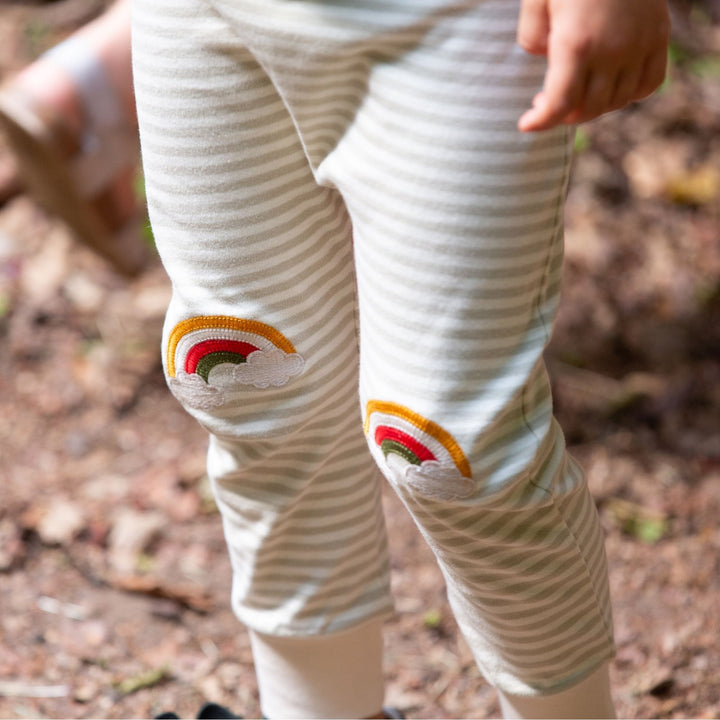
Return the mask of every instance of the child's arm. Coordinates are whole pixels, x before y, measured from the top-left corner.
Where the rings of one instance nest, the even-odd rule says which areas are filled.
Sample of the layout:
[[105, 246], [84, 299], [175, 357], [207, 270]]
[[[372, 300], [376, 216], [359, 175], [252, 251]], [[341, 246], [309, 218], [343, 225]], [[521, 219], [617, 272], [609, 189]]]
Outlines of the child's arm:
[[561, 124], [585, 122], [647, 96], [661, 84], [665, 74], [670, 25], [666, 0], [522, 0], [518, 31], [518, 42], [528, 53], [548, 55], [548, 66], [543, 89], [534, 99], [532, 108], [524, 113], [517, 124], [521, 131], [543, 130]]

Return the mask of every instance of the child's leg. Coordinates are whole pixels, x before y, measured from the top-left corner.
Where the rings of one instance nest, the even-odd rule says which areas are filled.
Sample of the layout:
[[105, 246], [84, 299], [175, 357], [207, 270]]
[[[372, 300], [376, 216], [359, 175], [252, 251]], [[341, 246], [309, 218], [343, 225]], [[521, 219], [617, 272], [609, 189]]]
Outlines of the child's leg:
[[[601, 529], [581, 471], [566, 454], [562, 434], [552, 416], [550, 389], [542, 358], [558, 300], [562, 251], [562, 209], [572, 140], [565, 129], [524, 138], [516, 129], [517, 117], [542, 82], [544, 63], [523, 53], [515, 44], [517, 4], [503, 0], [455, 2], [284, 2], [280, 0], [215, 0], [215, 6], [232, 18], [276, 82], [292, 112], [320, 182], [340, 189], [353, 221], [360, 317], [361, 389], [367, 438], [376, 460], [413, 515], [441, 563], [454, 612], [485, 674], [507, 697], [557, 695], [595, 673], [614, 654], [607, 576]], [[612, 714], [612, 706], [598, 708], [593, 694], [572, 710], [586, 716]]]
[[377, 714], [382, 704], [380, 620], [390, 611], [386, 541], [377, 479], [363, 436], [357, 393], [356, 305], [349, 220], [338, 193], [315, 184], [291, 119], [267, 76], [213, 11], [200, 0], [138, 0], [134, 12], [135, 76], [150, 214], [160, 253], [174, 285], [164, 338], [165, 368], [175, 396], [212, 432], [208, 467], [222, 515], [234, 570], [233, 607], [252, 632], [263, 711], [269, 717], [362, 717]]
[[[582, 475], [565, 454], [561, 433], [552, 419], [548, 383], [541, 358], [557, 300], [561, 251], [561, 211], [570, 142], [563, 131], [524, 139], [514, 130], [517, 116], [542, 80], [542, 67], [514, 47], [515, 8], [513, 2], [328, 3], [216, 0], [211, 6], [233, 22], [282, 93], [319, 182], [340, 188], [353, 219], [360, 300], [365, 424], [370, 447], [438, 556], [458, 620], [486, 675], [508, 696], [557, 694], [591, 674], [613, 654], [602, 535]], [[362, 477], [346, 383], [337, 382], [350, 363], [350, 303], [337, 301], [352, 283], [339, 244], [322, 231], [343, 215], [336, 194], [310, 191], [307, 166], [300, 170], [300, 147], [260, 143], [263, 133], [291, 137], [288, 121], [258, 67], [238, 81], [237, 65], [253, 65], [208, 17], [178, 19], [185, 3], [146, 2], [141, 23], [155, 24], [148, 55], [140, 57], [138, 92], [153, 202], [154, 223], [167, 240], [160, 247], [176, 288], [167, 333], [168, 371], [175, 390], [217, 436], [210, 457], [236, 569], [235, 603], [241, 618], [273, 638], [286, 628], [263, 630], [268, 618], [295, 611], [289, 634], [311, 634], [316, 628], [301, 611], [335, 596], [322, 588], [308, 601], [301, 584], [286, 584], [298, 568], [281, 562], [287, 537], [301, 544], [318, 527], [294, 504], [322, 484], [321, 458], [329, 457], [334, 472], [351, 467]], [[197, 369], [204, 355], [194, 347], [205, 341], [248, 343], [248, 325], [224, 324], [221, 339], [208, 326], [184, 322], [210, 313], [265, 322], [272, 328], [266, 365], [284, 367], [283, 386], [249, 362], [238, 374], [219, 364], [211, 383]], [[355, 601], [362, 617], [377, 617], [382, 609], [339, 590], [346, 621]], [[331, 279], [304, 255], [309, 242], [332, 268]], [[256, 589], [255, 559], [268, 548], [281, 573], [262, 565]], [[188, 26], [201, 35], [202, 55], [193, 56]], [[261, 523], [279, 533], [254, 548]], [[356, 466], [339, 456], [347, 432]], [[228, 160], [230, 143], [244, 159], [241, 168]], [[221, 346], [217, 351], [238, 354], [244, 345]], [[249, 126], [244, 110], [252, 109], [256, 124]], [[260, 392], [247, 378], [270, 385]], [[200, 110], [213, 106], [212, 122]], [[286, 254], [299, 247], [295, 262]]]
[[[340, 188], [353, 219], [359, 296], [361, 352], [361, 389], [368, 442], [375, 457], [437, 555], [456, 617], [485, 675], [508, 697], [558, 694], [592, 674], [613, 655], [612, 627], [603, 539], [597, 515], [580, 469], [566, 454], [562, 434], [552, 415], [550, 388], [542, 357], [558, 300], [562, 252], [562, 210], [572, 140], [564, 129], [527, 138], [515, 131], [517, 116], [542, 81], [543, 63], [525, 55], [514, 43], [517, 7], [510, 1], [454, 3], [452, 12], [428, 19], [428, 28], [404, 54], [375, 51], [368, 96], [336, 148], [320, 164], [317, 177]], [[607, 716], [613, 713], [608, 693], [585, 693], [568, 711], [577, 716]], [[521, 707], [536, 714], [531, 696]]]

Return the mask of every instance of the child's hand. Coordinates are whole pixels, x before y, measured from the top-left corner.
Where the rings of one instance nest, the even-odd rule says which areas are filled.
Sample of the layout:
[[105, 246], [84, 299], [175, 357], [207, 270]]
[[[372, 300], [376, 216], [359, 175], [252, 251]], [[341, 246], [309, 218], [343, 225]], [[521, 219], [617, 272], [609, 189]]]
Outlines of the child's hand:
[[548, 55], [548, 67], [542, 91], [535, 96], [532, 108], [524, 113], [517, 124], [521, 131], [544, 130], [560, 124], [572, 124], [587, 121], [650, 95], [663, 81], [665, 75], [670, 22], [666, 0], [522, 0], [517, 36], [519, 45], [530, 53]]

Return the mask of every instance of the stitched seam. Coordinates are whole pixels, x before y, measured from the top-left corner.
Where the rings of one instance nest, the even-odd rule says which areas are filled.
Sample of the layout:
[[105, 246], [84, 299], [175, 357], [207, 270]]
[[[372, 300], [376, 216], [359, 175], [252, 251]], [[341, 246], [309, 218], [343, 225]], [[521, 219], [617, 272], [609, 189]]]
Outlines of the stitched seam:
[[[559, 517], [568, 535], [572, 540], [574, 545], [582, 559], [582, 564], [589, 582], [593, 589], [593, 595], [598, 606], [601, 606], [600, 597], [596, 589], [592, 574], [588, 566], [585, 556], [582, 552], [580, 543], [576, 534], [570, 527], [559, 507], [556, 499], [554, 495], [550, 493], [553, 508]], [[610, 642], [614, 645], [614, 639], [612, 627], [607, 624], [604, 613], [598, 610], [602, 622]]]
[[[554, 230], [553, 241], [550, 245], [540, 286], [543, 292], [546, 288], [552, 257], [552, 249], [559, 231], [564, 207], [564, 197], [568, 186], [570, 170], [570, 156], [569, 152], [570, 142], [570, 135], [573, 130], [566, 128], [564, 144], [562, 190], [559, 194], [556, 204], [553, 226]], [[527, 383], [523, 390], [521, 400], [521, 411], [523, 423], [536, 440], [538, 445], [536, 450], [539, 450], [542, 441], [528, 420], [527, 404], [529, 389]], [[547, 326], [545, 319], [540, 309], [540, 302], [541, 292], [536, 297], [533, 309], [533, 316], [538, 318], [543, 327], [546, 343], [550, 340], [551, 328]]]

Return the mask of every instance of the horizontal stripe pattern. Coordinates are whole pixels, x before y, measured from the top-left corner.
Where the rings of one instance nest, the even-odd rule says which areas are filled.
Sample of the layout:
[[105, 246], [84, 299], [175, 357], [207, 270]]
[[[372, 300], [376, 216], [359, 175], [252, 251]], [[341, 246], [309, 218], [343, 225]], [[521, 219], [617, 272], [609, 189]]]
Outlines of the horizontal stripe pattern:
[[176, 324], [198, 316], [230, 316], [264, 322], [285, 336], [305, 361], [303, 372], [279, 387], [238, 386], [227, 390], [223, 406], [190, 410], [212, 433], [209, 462], [235, 572], [233, 603], [240, 618], [259, 633], [297, 635], [338, 631], [390, 610], [387, 551], [379, 497], [357, 407], [373, 403], [408, 409], [428, 423], [385, 432], [423, 464], [430, 458], [415, 431], [437, 427], [460, 448], [472, 471], [473, 493], [454, 500], [421, 492], [379, 456], [375, 456], [439, 559], [458, 620], [487, 678], [508, 693], [542, 693], [560, 689], [613, 655], [612, 628], [603, 542], [597, 517], [581, 472], [566, 453], [562, 433], [553, 419], [549, 384], [542, 360], [559, 298], [562, 257], [562, 214], [571, 136], [565, 128], [524, 137], [514, 126], [543, 80], [544, 60], [524, 54], [515, 44], [517, 3], [506, 0], [330, 0], [134, 0], [134, 63], [149, 206], [158, 247], [174, 286], [165, 339]]
[[136, 4], [134, 11], [134, 60], [150, 212], [158, 247], [173, 282], [174, 294], [168, 317], [165, 345], [174, 326], [193, 317], [227, 316], [264, 322], [283, 334], [306, 360], [304, 375], [281, 388], [237, 388], [222, 407], [194, 413], [213, 433], [208, 465], [221, 511], [235, 574], [233, 604], [241, 620], [261, 633], [296, 635], [336, 631], [391, 610], [386, 539], [375, 472], [368, 461], [357, 401], [357, 343], [349, 219], [335, 191], [316, 186], [290, 117], [260, 67], [239, 47], [225, 26], [211, 15], [200, 15], [197, 3], [171, 1]]

